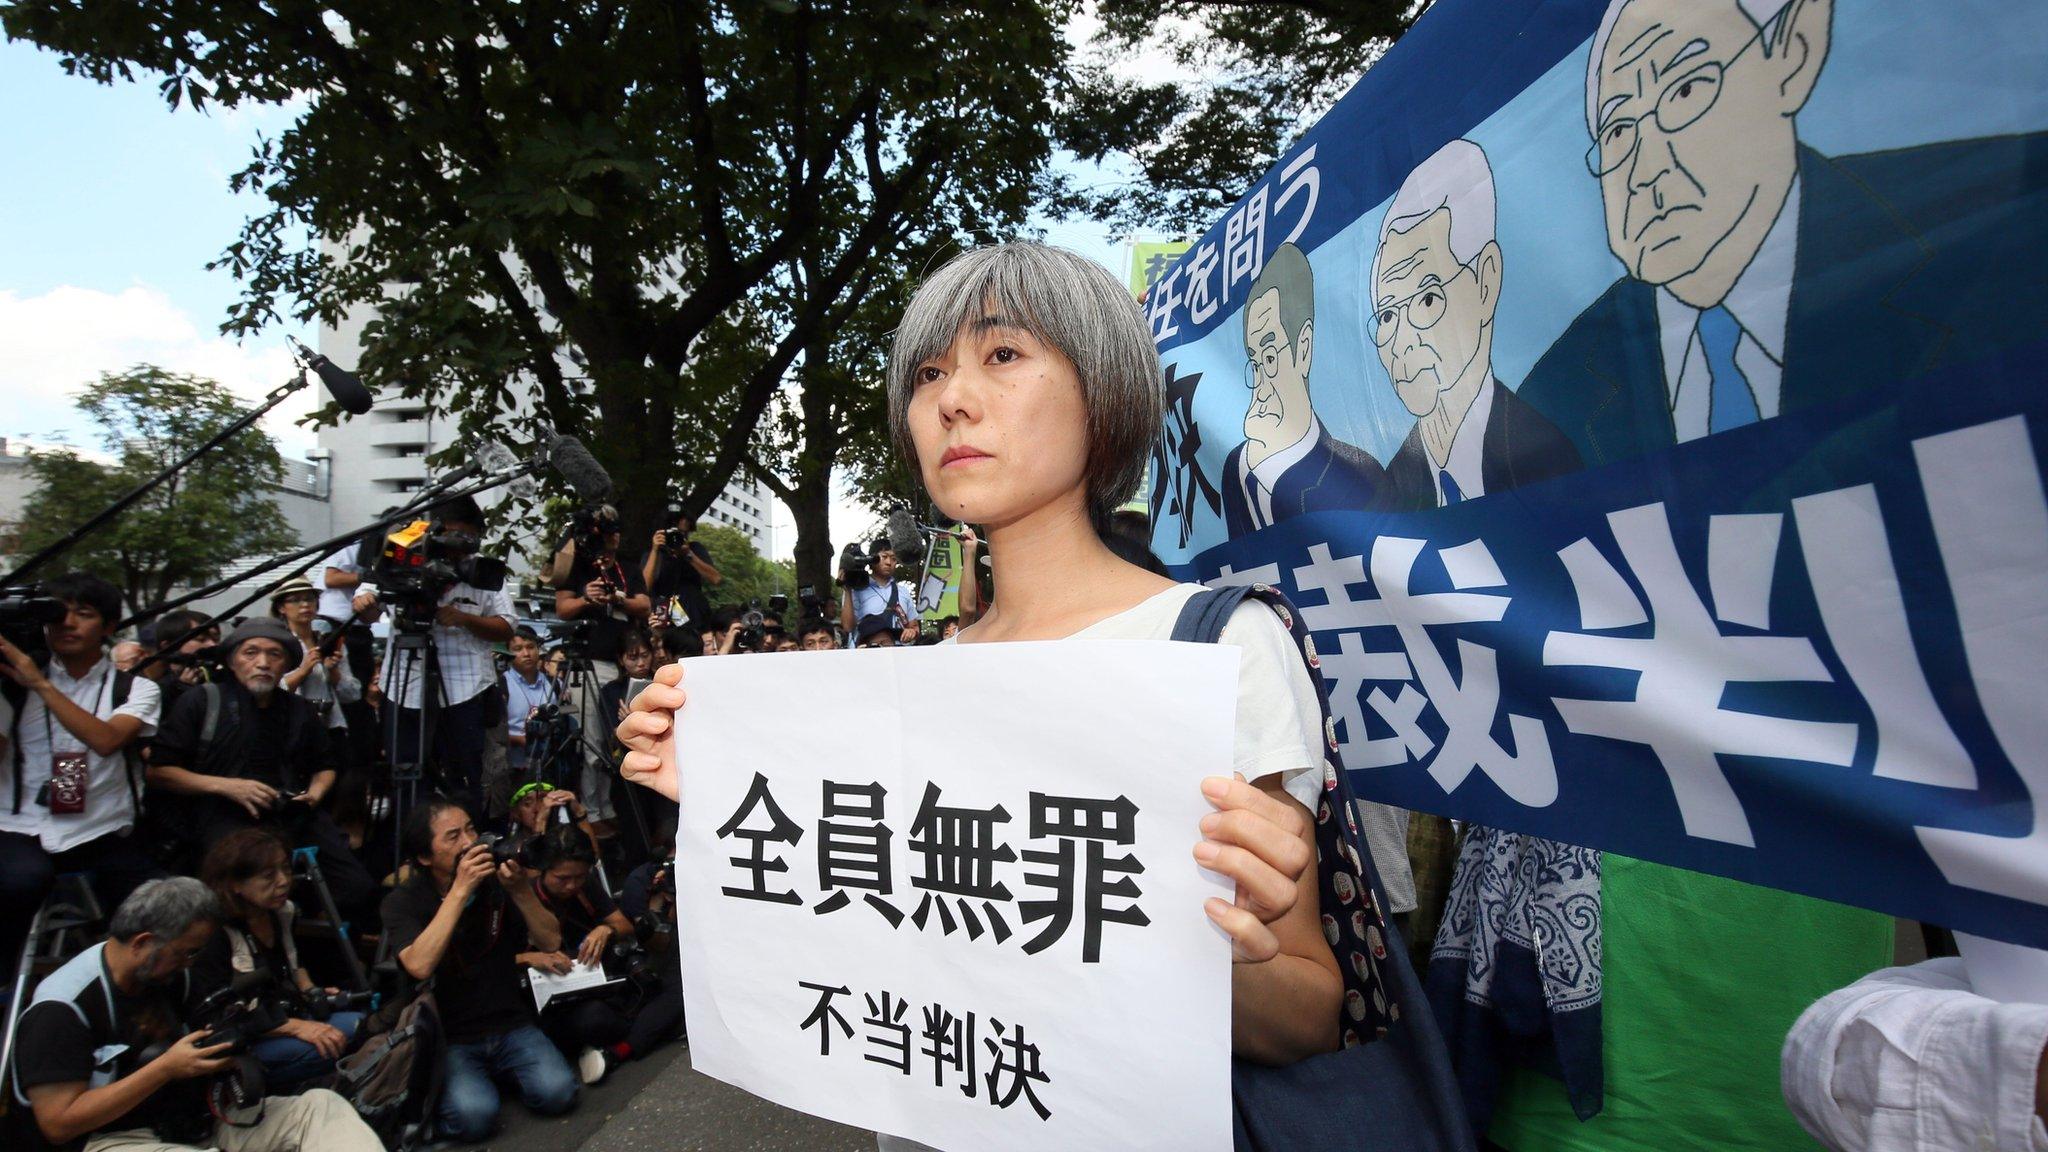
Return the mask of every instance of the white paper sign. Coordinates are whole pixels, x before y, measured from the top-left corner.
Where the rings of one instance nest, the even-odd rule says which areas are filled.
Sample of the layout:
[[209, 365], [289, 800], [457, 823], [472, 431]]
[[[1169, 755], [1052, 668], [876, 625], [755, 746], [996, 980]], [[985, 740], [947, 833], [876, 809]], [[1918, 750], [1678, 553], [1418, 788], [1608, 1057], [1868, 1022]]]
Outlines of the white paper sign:
[[1137, 1149], [1222, 1152], [1231, 1146], [1229, 942], [1202, 912], [1205, 897], [1231, 894], [1226, 880], [1195, 865], [1204, 776], [1230, 774], [1239, 650], [1230, 646], [1124, 641], [1071, 641], [690, 660], [677, 736], [681, 783], [677, 888], [684, 987], [695, 1069], [792, 1108], [954, 1151]]

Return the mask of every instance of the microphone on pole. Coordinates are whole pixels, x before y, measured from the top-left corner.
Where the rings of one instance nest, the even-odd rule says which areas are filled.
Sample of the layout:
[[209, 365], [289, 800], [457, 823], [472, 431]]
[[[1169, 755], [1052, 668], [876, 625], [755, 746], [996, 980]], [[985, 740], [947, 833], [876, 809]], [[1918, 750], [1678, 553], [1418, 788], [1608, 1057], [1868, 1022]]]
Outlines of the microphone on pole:
[[574, 489], [579, 498], [588, 504], [601, 504], [609, 500], [612, 492], [612, 482], [607, 472], [574, 436], [549, 435], [545, 442], [549, 466]]
[[336, 402], [346, 411], [353, 415], [362, 415], [372, 408], [372, 395], [355, 375], [341, 368], [326, 357], [295, 339], [290, 339], [305, 367], [316, 374]]
[[523, 500], [531, 500], [538, 494], [538, 488], [532, 478], [532, 462], [522, 460], [509, 448], [496, 440], [486, 439], [474, 447], [475, 462], [485, 473], [510, 475], [505, 487], [509, 494]]

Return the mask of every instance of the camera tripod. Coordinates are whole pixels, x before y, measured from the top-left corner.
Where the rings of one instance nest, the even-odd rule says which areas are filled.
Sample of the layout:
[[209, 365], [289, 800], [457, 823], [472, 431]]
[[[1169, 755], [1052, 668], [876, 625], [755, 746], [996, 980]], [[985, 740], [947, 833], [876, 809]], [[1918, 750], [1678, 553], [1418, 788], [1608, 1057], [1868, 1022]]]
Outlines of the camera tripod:
[[[384, 735], [390, 763], [390, 800], [394, 853], [393, 873], [401, 871], [407, 861], [404, 846], [404, 827], [408, 811], [417, 805], [419, 784], [425, 779], [444, 795], [448, 793], [448, 780], [428, 765], [435, 731], [444, 696], [431, 622], [421, 625], [404, 621], [401, 614], [394, 614], [392, 632], [384, 659], [384, 670], [397, 678], [385, 684]], [[415, 674], [419, 677], [421, 686], [416, 739], [408, 757], [401, 739], [404, 702]]]
[[585, 757], [593, 758], [611, 778], [612, 808], [628, 822], [640, 845], [646, 847], [652, 844], [652, 831], [640, 795], [621, 778], [610, 771], [614, 748], [609, 738], [593, 736], [593, 729], [599, 733], [610, 733], [612, 718], [601, 714], [601, 689], [592, 659], [579, 647], [566, 647], [565, 700], [594, 701], [600, 703], [595, 725], [587, 722], [583, 709], [577, 709], [577, 736], [574, 744], [556, 750], [556, 756], [574, 746]]

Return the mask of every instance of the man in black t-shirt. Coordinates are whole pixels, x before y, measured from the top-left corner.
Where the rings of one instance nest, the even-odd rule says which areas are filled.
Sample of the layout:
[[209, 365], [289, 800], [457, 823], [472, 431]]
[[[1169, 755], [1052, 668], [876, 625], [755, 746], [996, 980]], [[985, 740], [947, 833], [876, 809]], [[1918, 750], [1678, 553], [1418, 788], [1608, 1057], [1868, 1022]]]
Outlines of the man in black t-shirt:
[[[657, 627], [692, 625], [701, 630], [710, 623], [711, 610], [704, 588], [722, 583], [723, 576], [713, 564], [710, 552], [705, 545], [690, 538], [696, 523], [679, 509], [672, 509], [668, 518], [669, 527], [653, 534], [642, 572], [657, 617], [667, 616]], [[681, 617], [668, 609], [672, 601], [681, 607]]]
[[[665, 964], [651, 961], [644, 964], [637, 976], [601, 995], [558, 1006], [551, 1004], [543, 1015], [543, 1028], [565, 1053], [576, 1053], [583, 1082], [596, 1083], [619, 1063], [642, 1056], [678, 1035], [684, 1014], [680, 983]], [[558, 974], [567, 973], [573, 964], [605, 966], [609, 977], [634, 976], [618, 961], [606, 964], [611, 946], [619, 940], [636, 940], [634, 924], [621, 912], [594, 871], [596, 856], [585, 833], [572, 825], [559, 825], [546, 832], [542, 846], [542, 872], [534, 881], [534, 891], [561, 924], [561, 949], [528, 957], [529, 966]]]
[[209, 1080], [228, 1069], [233, 1060], [227, 1045], [209, 1045], [206, 1031], [186, 1033], [181, 1022], [190, 966], [218, 926], [222, 912], [212, 892], [194, 878], [149, 881], [134, 891], [113, 914], [106, 943], [89, 948], [43, 981], [21, 1022], [11, 1084], [17, 1101], [28, 1106], [44, 1138], [56, 1146], [83, 1142], [83, 1152], [147, 1152], [210, 1146], [228, 1152], [383, 1152], [380, 1140], [340, 1096], [320, 1088], [294, 1097], [266, 1097], [252, 1115], [231, 1114], [231, 1123], [217, 1123], [205, 1100]]
[[512, 1079], [529, 1109], [544, 1115], [560, 1115], [575, 1106], [579, 1091], [576, 1077], [555, 1047], [534, 1023], [533, 1001], [520, 980], [520, 958], [532, 950], [552, 953], [561, 947], [559, 924], [533, 891], [531, 872], [510, 861], [496, 866], [466, 810], [438, 797], [420, 804], [406, 821], [404, 847], [417, 871], [383, 900], [383, 927], [410, 989], [431, 980], [446, 1040], [443, 1093], [435, 1116], [441, 1135], [455, 1140], [479, 1141], [495, 1129], [500, 1102], [495, 1080]]
[[239, 624], [225, 642], [231, 677], [187, 691], [162, 722], [154, 742], [147, 777], [151, 788], [171, 795], [171, 816], [187, 843], [198, 850], [241, 828], [262, 827], [275, 831], [294, 847], [314, 847], [325, 882], [338, 905], [352, 917], [372, 913], [377, 885], [341, 830], [321, 806], [336, 781], [336, 745], [316, 705], [281, 687], [284, 674], [301, 663], [301, 643], [279, 619], [258, 616]]

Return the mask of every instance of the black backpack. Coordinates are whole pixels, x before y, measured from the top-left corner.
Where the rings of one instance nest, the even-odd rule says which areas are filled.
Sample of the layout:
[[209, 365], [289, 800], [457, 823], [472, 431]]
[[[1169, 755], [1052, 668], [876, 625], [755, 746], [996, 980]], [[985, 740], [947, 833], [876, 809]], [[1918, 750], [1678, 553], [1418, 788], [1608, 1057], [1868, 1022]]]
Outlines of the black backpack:
[[423, 991], [415, 997], [366, 1021], [365, 1030], [372, 1031], [388, 1020], [388, 1027], [370, 1036], [356, 1050], [338, 1061], [331, 1088], [347, 1100], [391, 1152], [406, 1152], [433, 1143], [435, 1114], [442, 1087], [444, 1039], [433, 994]]

